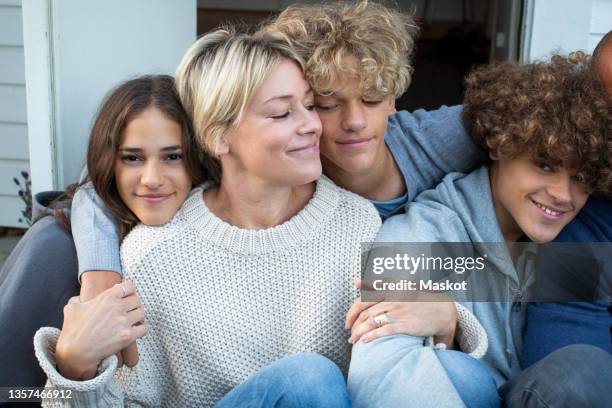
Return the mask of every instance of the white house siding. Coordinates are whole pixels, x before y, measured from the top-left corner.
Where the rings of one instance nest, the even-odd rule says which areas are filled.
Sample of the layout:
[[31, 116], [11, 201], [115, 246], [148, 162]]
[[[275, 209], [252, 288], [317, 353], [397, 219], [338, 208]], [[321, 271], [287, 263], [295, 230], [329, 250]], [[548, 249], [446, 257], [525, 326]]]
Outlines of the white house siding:
[[612, 29], [612, 0], [525, 0], [525, 39], [522, 52], [523, 60], [528, 62], [549, 57], [551, 52], [559, 52], [566, 55], [569, 51], [582, 50], [588, 53], [592, 52], [605, 33]]
[[106, 0], [97, 2], [78, 0], [23, 0], [22, 6], [24, 26], [25, 67], [31, 166], [34, 192], [62, 188], [77, 180], [82, 168], [92, 119], [105, 94], [119, 83], [143, 74], [173, 74], [183, 54], [196, 38], [196, 0]]
[[592, 52], [604, 35], [612, 29], [612, 0], [594, 0], [593, 2], [589, 37], [588, 44], [588, 51]]
[[25, 78], [21, 4], [19, 0], [0, 0], [0, 226], [26, 226], [18, 222], [23, 205], [17, 194], [18, 189], [12, 180], [24, 170], [29, 171], [29, 162], [26, 113]]

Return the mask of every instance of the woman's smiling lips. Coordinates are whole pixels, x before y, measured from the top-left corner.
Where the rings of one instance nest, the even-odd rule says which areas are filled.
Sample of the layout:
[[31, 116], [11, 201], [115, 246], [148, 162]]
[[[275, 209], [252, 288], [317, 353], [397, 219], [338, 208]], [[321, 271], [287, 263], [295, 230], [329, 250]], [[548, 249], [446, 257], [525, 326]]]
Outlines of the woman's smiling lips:
[[335, 143], [341, 146], [341, 147], [350, 148], [360, 148], [368, 145], [368, 144], [375, 138], [371, 137], [370, 138], [348, 139], [350, 140], [336, 141]]
[[136, 195], [137, 197], [142, 198], [145, 202], [153, 204], [159, 203], [164, 201], [169, 198], [172, 194], [172, 193], [168, 194], [150, 194]]
[[317, 153], [319, 152], [318, 145], [316, 144], [310, 144], [303, 146], [286, 151], [291, 154], [296, 154], [294, 153], [302, 154], [307, 153], [305, 154], [312, 153]]
[[530, 199], [535, 206], [543, 217], [552, 221], [559, 221], [562, 217], [567, 211], [563, 211], [556, 208], [547, 206], [533, 199]]

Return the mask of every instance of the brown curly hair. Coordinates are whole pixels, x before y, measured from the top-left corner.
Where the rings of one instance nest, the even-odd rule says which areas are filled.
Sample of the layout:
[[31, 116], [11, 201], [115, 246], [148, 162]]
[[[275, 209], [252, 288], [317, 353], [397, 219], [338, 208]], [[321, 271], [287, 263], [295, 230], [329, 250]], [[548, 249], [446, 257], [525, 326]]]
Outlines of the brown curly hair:
[[[410, 62], [418, 29], [414, 19], [414, 12], [403, 13], [394, 7], [388, 7], [379, 2], [365, 0], [357, 2], [331, 2], [313, 5], [293, 5], [288, 7], [274, 19], [265, 23], [259, 31], [284, 37], [306, 62], [305, 77], [318, 94], [330, 94], [344, 78], [359, 77], [362, 92], [388, 95], [401, 96], [409, 86], [413, 69]], [[351, 57], [357, 59], [357, 68], [348, 62]]]
[[582, 52], [575, 52], [566, 57], [554, 54], [550, 61], [523, 65], [512, 63], [499, 63], [475, 69], [466, 79], [466, 88], [463, 113], [464, 124], [475, 141], [489, 151], [493, 157], [511, 159], [526, 153], [535, 160], [567, 169], [586, 185], [591, 193], [610, 196], [612, 191], [611, 158], [612, 146], [611, 115], [606, 94], [590, 66], [590, 58]]

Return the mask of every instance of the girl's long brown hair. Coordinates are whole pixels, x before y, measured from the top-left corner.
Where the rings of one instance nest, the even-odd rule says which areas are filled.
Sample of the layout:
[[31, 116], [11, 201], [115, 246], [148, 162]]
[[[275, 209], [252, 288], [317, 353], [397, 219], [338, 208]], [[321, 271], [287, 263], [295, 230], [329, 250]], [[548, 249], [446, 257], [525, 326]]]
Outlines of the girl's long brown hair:
[[[87, 152], [87, 161], [88, 177], [82, 182], [69, 186], [60, 200], [70, 200], [80, 186], [90, 181], [98, 195], [115, 218], [119, 228], [119, 236], [121, 241], [139, 221], [136, 217], [120, 198], [116, 184], [114, 170], [123, 133], [129, 122], [149, 107], [154, 107], [181, 126], [181, 139], [184, 164], [193, 184], [197, 185], [207, 179], [218, 179], [218, 167], [215, 161], [201, 152], [194, 137], [191, 122], [182, 105], [176, 91], [173, 77], [165, 75], [152, 75], [137, 78], [124, 83], [110, 92], [100, 107], [92, 127]], [[65, 228], [69, 229], [69, 223], [64, 213], [58, 210], [54, 210], [56, 217]]]

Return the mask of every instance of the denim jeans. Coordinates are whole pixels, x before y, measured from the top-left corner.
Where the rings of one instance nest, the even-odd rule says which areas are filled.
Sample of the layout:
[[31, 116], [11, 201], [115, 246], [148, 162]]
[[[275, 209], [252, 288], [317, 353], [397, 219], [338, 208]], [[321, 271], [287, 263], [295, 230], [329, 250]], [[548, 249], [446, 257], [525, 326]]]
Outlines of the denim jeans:
[[501, 401], [497, 393], [497, 386], [493, 377], [484, 364], [465, 353], [453, 350], [436, 350], [436, 354], [439, 360], [464, 403], [469, 407], [499, 407]]
[[500, 393], [503, 399], [503, 406], [512, 408], [517, 407], [587, 407], [591, 408], [604, 407], [612, 407], [612, 355], [601, 349], [591, 345], [577, 344], [558, 349], [523, 371], [518, 376], [504, 384], [500, 389]]
[[398, 406], [437, 407], [499, 407], [500, 403], [495, 380], [483, 363], [462, 352], [450, 350], [439, 350], [424, 346], [422, 337], [400, 334], [381, 338], [366, 344], [360, 342], [354, 345], [348, 381], [349, 394], [355, 407], [394, 408]]
[[252, 408], [259, 407], [350, 408], [351, 406], [343, 375], [338, 367], [330, 360], [320, 355], [313, 353], [301, 353], [285, 357], [271, 364], [249, 378], [243, 383], [237, 386], [215, 405], [215, 408], [247, 407]]

